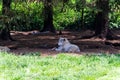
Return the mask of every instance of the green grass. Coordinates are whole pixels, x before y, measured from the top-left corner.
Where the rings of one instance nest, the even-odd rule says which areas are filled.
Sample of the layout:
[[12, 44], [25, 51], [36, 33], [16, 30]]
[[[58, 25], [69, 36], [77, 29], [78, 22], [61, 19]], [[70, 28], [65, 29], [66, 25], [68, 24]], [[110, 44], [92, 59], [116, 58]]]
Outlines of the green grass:
[[104, 55], [106, 54], [98, 55], [82, 55], [78, 56], [65, 54], [62, 53], [58, 55], [53, 57], [51, 56], [45, 57], [34, 55], [35, 56], [29, 55], [16, 55], [5, 53], [0, 53], [0, 80], [120, 80], [120, 55]]

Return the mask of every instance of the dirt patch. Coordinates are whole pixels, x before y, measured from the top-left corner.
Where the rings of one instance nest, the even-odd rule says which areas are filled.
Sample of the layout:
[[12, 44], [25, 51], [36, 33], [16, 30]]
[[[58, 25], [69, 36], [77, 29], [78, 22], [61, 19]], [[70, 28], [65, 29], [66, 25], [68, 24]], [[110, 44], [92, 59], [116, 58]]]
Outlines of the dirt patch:
[[[52, 48], [57, 46], [57, 44], [59, 37], [64, 37], [68, 38], [70, 42], [75, 44], [79, 46], [81, 50], [81, 53], [79, 54], [84, 53], [102, 53], [100, 52], [105, 53], [120, 53], [120, 46], [118, 45], [106, 44], [106, 42], [117, 43], [115, 44], [120, 44], [120, 40], [106, 40], [106, 41], [99, 39], [80, 39], [82, 36], [87, 35], [91, 35], [95, 32], [89, 30], [78, 32], [63, 31], [63, 35], [54, 34], [47, 32], [49, 33], [30, 34], [33, 32], [23, 32], [13, 31], [11, 32], [13, 39], [17, 40], [15, 41], [0, 41], [0, 46], [6, 46], [10, 48], [13, 53], [17, 54], [33, 52], [39, 52], [43, 54], [41, 55], [52, 55], [57, 54], [59, 53], [51, 50]], [[116, 35], [120, 35], [119, 33]]]

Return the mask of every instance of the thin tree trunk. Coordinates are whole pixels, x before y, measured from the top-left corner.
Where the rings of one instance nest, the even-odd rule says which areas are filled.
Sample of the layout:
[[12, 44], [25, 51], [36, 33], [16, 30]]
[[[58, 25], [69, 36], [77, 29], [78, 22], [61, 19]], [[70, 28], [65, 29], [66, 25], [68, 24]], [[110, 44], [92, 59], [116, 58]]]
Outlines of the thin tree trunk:
[[52, 0], [45, 0], [44, 3], [44, 25], [42, 30], [40, 31], [49, 31], [55, 33], [56, 33], [53, 23], [53, 11]]
[[98, 12], [95, 17], [95, 36], [97, 36], [104, 39], [105, 38], [106, 38], [108, 32], [109, 24], [109, 20], [108, 16], [109, 12], [109, 0], [98, 0], [96, 4], [98, 8], [99, 11]]
[[95, 16], [95, 23], [94, 21], [95, 25], [95, 34], [91, 36], [86, 36], [82, 38], [89, 38], [96, 37], [94, 38], [98, 37], [103, 39], [107, 39], [106, 38], [108, 32], [109, 24], [109, 20], [108, 16], [109, 12], [109, 0], [97, 0], [96, 2], [96, 6], [98, 10], [98, 11]]
[[7, 15], [8, 15], [8, 14], [10, 10], [11, 0], [2, 0], [2, 14], [5, 15], [3, 14]]
[[84, 28], [84, 8], [82, 8], [82, 10], [81, 14], [82, 12], [81, 17], [81, 27]]
[[0, 38], [3, 40], [13, 40], [10, 34], [9, 26], [10, 28], [9, 24], [6, 19], [9, 18], [10, 8], [11, 0], [3, 0], [2, 3], [2, 13], [3, 17], [1, 18], [3, 22], [2, 26], [3, 24], [3, 27], [0, 33]]

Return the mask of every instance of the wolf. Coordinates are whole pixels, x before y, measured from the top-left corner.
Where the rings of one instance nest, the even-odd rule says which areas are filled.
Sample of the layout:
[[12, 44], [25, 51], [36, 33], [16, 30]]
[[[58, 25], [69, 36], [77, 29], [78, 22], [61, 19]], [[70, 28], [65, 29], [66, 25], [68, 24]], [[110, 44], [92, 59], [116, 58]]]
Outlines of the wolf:
[[68, 40], [67, 38], [60, 37], [58, 41], [58, 48], [54, 48], [55, 51], [62, 52], [72, 52], [72, 53], [76, 52], [80, 52], [80, 50], [78, 46], [74, 44], [71, 44]]

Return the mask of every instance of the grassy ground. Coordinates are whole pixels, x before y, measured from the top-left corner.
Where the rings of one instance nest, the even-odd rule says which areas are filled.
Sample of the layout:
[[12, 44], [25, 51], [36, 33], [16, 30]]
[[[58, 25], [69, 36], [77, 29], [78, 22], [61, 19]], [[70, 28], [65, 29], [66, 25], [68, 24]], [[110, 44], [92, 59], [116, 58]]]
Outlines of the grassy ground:
[[49, 56], [45, 57], [33, 55], [16, 55], [4, 53], [0, 53], [0, 80], [120, 80], [120, 76], [119, 78], [120, 72], [120, 56], [119, 54], [115, 55], [104, 55], [106, 54], [98, 55], [80, 55], [78, 56], [74, 55], [62, 54], [62, 53], [55, 56]]

